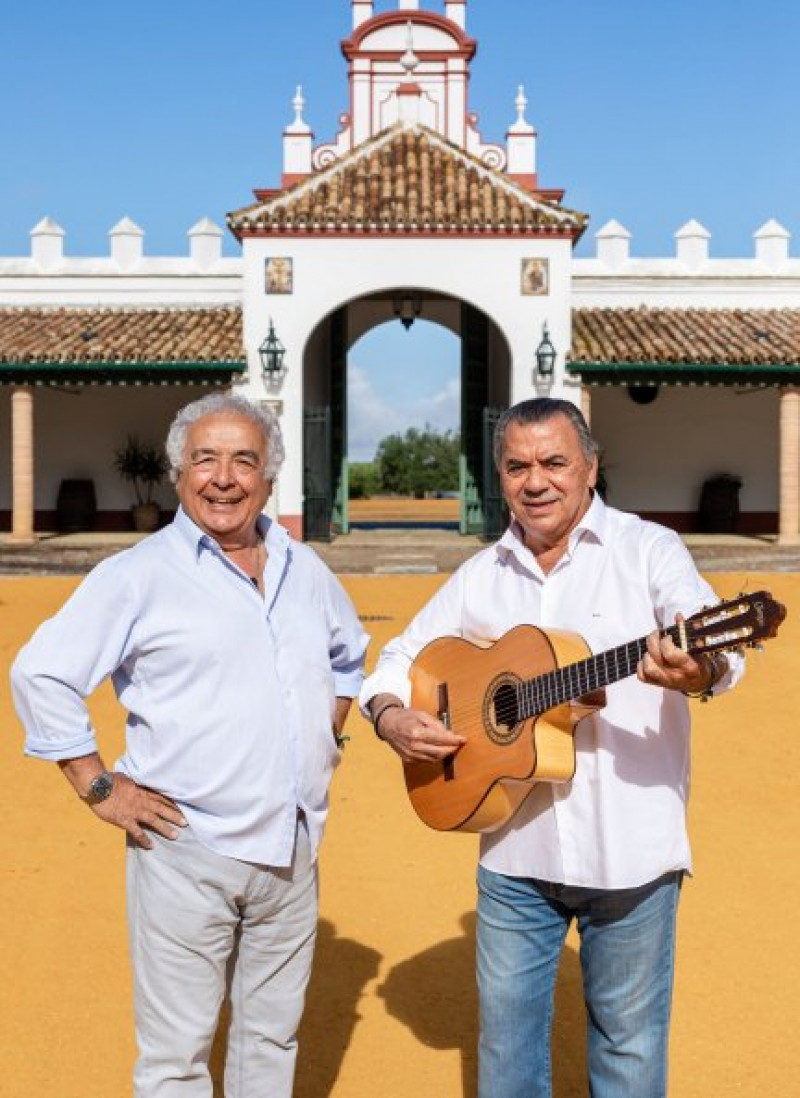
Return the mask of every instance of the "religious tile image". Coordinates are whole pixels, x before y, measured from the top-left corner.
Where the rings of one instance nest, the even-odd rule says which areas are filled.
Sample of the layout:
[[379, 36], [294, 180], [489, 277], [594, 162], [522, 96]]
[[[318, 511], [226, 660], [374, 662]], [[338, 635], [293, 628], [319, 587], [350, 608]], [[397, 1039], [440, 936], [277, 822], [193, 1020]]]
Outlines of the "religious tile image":
[[549, 260], [545, 258], [526, 258], [521, 261], [521, 291], [523, 295], [532, 296], [543, 296], [549, 294]]
[[265, 263], [265, 293], [270, 294], [291, 294], [293, 290], [293, 259], [286, 257], [268, 257]]

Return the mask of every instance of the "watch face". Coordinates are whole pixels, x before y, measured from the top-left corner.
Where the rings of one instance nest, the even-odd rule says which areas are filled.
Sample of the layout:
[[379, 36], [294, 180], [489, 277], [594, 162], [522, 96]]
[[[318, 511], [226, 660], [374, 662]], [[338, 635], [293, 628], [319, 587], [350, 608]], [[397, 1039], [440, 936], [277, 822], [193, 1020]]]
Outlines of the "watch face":
[[114, 776], [110, 773], [103, 773], [94, 779], [90, 784], [90, 790], [92, 799], [97, 802], [105, 800], [112, 793], [114, 782]]

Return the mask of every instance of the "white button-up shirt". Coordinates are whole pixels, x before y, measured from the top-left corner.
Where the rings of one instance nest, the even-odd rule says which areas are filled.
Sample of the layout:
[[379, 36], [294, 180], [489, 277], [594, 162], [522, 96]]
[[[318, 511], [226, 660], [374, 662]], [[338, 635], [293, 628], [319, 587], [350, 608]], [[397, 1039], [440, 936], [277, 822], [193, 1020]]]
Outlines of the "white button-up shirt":
[[[684, 813], [689, 790], [690, 726], [688, 703], [682, 694], [647, 685], [632, 676], [607, 687], [607, 706], [578, 724], [575, 736], [577, 763], [575, 778], [564, 784], [537, 783], [513, 819], [500, 831], [481, 837], [481, 862], [489, 869], [506, 875], [530, 877], [578, 886], [612, 889], [640, 886], [671, 870], [692, 868]], [[410, 701], [409, 666], [422, 647], [439, 636], [456, 635], [479, 644], [494, 641], [514, 626], [526, 624], [579, 632], [596, 654], [673, 624], [678, 611], [687, 616], [719, 600], [699, 574], [679, 537], [673, 531], [607, 507], [596, 494], [588, 511], [572, 533], [564, 557], [545, 575], [513, 524], [498, 543], [473, 557], [450, 578], [399, 638], [387, 645], [361, 692], [362, 705], [384, 691]], [[729, 655], [730, 671], [715, 689], [724, 690], [742, 674], [742, 660]]]
[[138, 783], [160, 791], [177, 802], [199, 840], [221, 854], [278, 867], [291, 864], [298, 808], [304, 811], [314, 850], [324, 829], [330, 779], [339, 756], [331, 728], [336, 696], [353, 697], [358, 694], [367, 639], [350, 601], [337, 580], [311, 549], [292, 541], [284, 529], [261, 516], [259, 521], [268, 552], [264, 578], [265, 595], [181, 509], [172, 525], [97, 566], [58, 613], [40, 627], [14, 663], [12, 681], [16, 705], [26, 731], [26, 753], [51, 761], [84, 756], [98, 749], [84, 698], [110, 675], [120, 703], [128, 710], [126, 749], [115, 767]]

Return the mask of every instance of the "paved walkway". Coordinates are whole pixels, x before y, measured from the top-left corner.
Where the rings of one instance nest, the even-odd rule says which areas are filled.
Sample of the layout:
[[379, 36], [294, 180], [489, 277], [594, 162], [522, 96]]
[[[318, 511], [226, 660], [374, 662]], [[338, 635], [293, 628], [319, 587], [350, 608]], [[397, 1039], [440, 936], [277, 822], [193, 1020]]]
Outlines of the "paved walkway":
[[[474, 536], [462, 537], [450, 530], [420, 528], [358, 530], [327, 543], [315, 542], [314, 547], [334, 571], [340, 574], [431, 574], [452, 571], [486, 544]], [[33, 545], [15, 545], [7, 534], [0, 535], [0, 575], [38, 575], [83, 574], [104, 558], [136, 543], [143, 536], [132, 533], [82, 533], [65, 535], [41, 534]], [[800, 572], [800, 546], [778, 546], [774, 536], [704, 535], [686, 535], [685, 540], [700, 569], [708, 572], [723, 571]]]

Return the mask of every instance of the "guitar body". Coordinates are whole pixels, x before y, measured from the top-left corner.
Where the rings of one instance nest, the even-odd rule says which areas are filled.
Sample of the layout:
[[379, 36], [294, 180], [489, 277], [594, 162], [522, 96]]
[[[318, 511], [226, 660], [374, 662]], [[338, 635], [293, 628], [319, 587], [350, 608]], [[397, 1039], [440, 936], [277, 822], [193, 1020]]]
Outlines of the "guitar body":
[[443, 719], [453, 731], [467, 739], [464, 747], [443, 762], [429, 763], [412, 762], [404, 765], [406, 785], [412, 805], [423, 822], [434, 829], [485, 832], [495, 831], [509, 820], [537, 781], [564, 782], [571, 779], [575, 770], [574, 730], [579, 720], [605, 705], [605, 692], [600, 689], [578, 700], [559, 705], [530, 720], [517, 720], [512, 697], [513, 688], [533, 675], [547, 673], [592, 655], [584, 640], [576, 634], [521, 625], [484, 649], [460, 638], [446, 637], [432, 642], [420, 652], [409, 671], [412, 687], [411, 706]]

